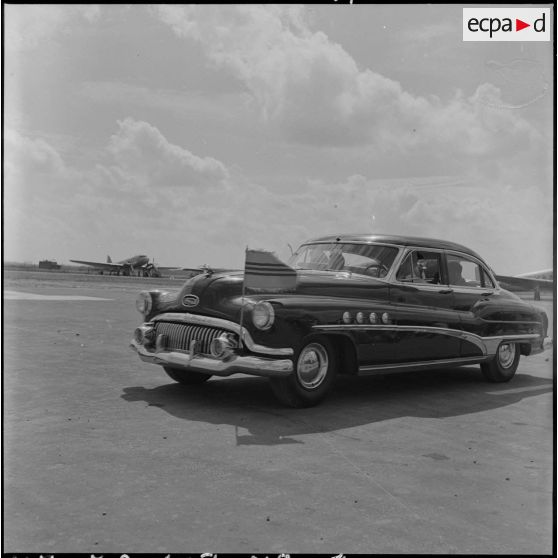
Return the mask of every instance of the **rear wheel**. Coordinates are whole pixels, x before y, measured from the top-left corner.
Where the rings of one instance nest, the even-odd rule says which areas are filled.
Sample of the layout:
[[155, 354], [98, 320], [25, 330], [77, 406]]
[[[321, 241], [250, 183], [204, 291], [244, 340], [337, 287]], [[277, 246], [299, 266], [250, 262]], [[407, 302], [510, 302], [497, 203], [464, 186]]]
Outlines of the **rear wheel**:
[[185, 385], [191, 385], [200, 384], [206, 382], [212, 376], [208, 374], [184, 370], [166, 366], [163, 366], [164, 369], [168, 376], [178, 383]]
[[507, 382], [515, 375], [520, 359], [520, 349], [518, 344], [504, 341], [499, 346], [495, 358], [488, 362], [481, 364], [481, 369], [485, 379], [491, 382]]
[[332, 384], [337, 370], [337, 353], [329, 340], [321, 335], [307, 339], [295, 357], [295, 369], [293, 374], [286, 378], [275, 378], [271, 379], [272, 388], [276, 397], [284, 404], [291, 407], [309, 407], [317, 404], [324, 399]]

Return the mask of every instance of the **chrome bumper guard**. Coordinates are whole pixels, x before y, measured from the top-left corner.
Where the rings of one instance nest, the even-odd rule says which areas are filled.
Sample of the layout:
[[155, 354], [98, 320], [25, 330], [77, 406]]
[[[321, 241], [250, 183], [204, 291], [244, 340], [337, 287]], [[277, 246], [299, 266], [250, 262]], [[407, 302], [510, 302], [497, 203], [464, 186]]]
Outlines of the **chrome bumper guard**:
[[285, 377], [290, 375], [293, 370], [292, 359], [273, 359], [255, 356], [241, 356], [235, 355], [229, 359], [224, 361], [204, 355], [183, 351], [149, 351], [135, 340], [131, 340], [130, 348], [137, 352], [141, 360], [154, 364], [175, 367], [181, 369], [207, 373], [213, 375], [226, 377], [236, 373], [241, 373], [265, 377]]

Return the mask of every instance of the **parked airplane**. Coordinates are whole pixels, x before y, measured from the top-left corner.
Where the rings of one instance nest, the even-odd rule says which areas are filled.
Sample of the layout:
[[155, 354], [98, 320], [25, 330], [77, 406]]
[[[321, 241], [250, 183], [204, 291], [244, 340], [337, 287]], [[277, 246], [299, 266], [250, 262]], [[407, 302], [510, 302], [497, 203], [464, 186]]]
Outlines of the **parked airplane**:
[[535, 300], [539, 300], [541, 290], [548, 290], [553, 291], [555, 286], [554, 279], [554, 269], [547, 269], [538, 271], [521, 274], [516, 276], [496, 275], [496, 278], [502, 287], [508, 290], [522, 291], [533, 290]]
[[135, 274], [146, 277], [155, 277], [160, 276], [159, 271], [154, 264], [149, 262], [148, 256], [144, 255], [137, 255], [115, 263], [112, 261], [111, 257], [107, 256], [107, 262], [97, 262], [77, 260], [69, 260], [72, 262], [89, 266], [96, 268], [101, 274], [105, 273], [128, 276]]

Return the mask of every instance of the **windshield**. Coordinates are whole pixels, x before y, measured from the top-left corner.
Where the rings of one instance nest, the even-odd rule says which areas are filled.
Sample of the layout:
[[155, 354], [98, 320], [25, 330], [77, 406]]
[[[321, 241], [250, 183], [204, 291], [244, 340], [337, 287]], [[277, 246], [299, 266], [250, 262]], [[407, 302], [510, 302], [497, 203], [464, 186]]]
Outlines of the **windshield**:
[[296, 269], [301, 269], [346, 271], [382, 278], [388, 274], [398, 252], [396, 247], [370, 244], [336, 243], [303, 244], [290, 258], [289, 265]]

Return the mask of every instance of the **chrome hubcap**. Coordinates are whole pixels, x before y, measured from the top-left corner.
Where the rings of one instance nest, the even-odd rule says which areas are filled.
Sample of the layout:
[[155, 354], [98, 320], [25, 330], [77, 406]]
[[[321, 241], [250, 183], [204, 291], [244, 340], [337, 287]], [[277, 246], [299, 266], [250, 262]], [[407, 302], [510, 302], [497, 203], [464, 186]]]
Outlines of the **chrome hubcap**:
[[498, 352], [498, 356], [499, 362], [502, 368], [508, 368], [512, 366], [515, 359], [516, 349], [515, 344], [511, 343], [504, 343], [500, 345]]
[[311, 343], [304, 348], [300, 354], [297, 364], [297, 376], [300, 383], [305, 389], [315, 389], [321, 384], [326, 376], [328, 368], [328, 357], [326, 349], [322, 345], [315, 343]]

